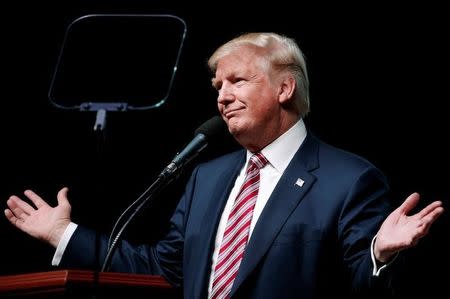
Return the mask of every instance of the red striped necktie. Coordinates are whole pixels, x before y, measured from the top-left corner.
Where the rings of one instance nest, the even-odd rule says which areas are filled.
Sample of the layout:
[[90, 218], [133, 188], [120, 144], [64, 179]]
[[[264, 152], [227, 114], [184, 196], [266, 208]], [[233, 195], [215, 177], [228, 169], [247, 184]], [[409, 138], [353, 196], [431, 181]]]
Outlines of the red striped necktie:
[[223, 238], [213, 276], [214, 274], [212, 289], [210, 296], [211, 299], [228, 298], [232, 288], [233, 282], [237, 275], [239, 267], [243, 257], [245, 248], [248, 241], [253, 212], [258, 195], [260, 176], [260, 168], [264, 167], [268, 162], [261, 152], [252, 156], [249, 161], [244, 182], [236, 198], [229, 216]]

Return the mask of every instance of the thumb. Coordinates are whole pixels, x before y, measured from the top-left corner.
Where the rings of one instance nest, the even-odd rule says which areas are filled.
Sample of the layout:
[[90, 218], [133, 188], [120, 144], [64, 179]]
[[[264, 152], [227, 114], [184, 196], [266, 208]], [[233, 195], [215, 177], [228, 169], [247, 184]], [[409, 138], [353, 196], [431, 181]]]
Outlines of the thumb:
[[415, 192], [414, 192], [406, 198], [406, 199], [401, 205], [398, 209], [400, 212], [400, 213], [405, 215], [407, 214], [418, 204], [420, 197], [419, 193]]
[[67, 187], [63, 187], [58, 193], [57, 196], [57, 200], [59, 205], [64, 204], [69, 204], [68, 198], [67, 197], [68, 189]]

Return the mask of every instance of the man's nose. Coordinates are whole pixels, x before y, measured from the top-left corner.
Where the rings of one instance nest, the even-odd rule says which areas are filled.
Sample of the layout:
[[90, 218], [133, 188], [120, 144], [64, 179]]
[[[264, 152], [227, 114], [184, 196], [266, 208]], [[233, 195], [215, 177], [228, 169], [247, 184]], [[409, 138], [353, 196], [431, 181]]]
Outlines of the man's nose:
[[219, 89], [218, 99], [218, 103], [224, 105], [225, 105], [235, 100], [235, 97], [231, 87], [227, 84], [223, 84], [220, 90]]

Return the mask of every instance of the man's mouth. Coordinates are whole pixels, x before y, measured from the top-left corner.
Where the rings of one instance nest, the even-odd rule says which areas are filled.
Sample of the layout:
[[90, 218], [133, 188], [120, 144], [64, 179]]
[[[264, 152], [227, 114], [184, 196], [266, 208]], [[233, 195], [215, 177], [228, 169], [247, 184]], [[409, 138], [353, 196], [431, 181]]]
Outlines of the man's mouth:
[[230, 118], [236, 115], [239, 111], [243, 109], [244, 108], [232, 108], [234, 109], [230, 109], [223, 112], [225, 113], [223, 113], [225, 117], [229, 119]]

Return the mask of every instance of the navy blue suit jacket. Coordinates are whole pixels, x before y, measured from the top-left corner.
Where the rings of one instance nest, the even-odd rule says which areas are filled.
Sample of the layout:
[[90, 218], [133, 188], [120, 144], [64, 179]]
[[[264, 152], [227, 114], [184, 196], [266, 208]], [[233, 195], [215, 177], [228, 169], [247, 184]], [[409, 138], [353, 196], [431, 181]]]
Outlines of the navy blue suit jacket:
[[[331, 294], [336, 295], [369, 290], [379, 283], [372, 276], [372, 264], [370, 254], [370, 243], [390, 209], [387, 197], [388, 187], [385, 178], [379, 170], [367, 161], [355, 155], [335, 148], [320, 141], [309, 133], [307, 137], [293, 158], [269, 199], [255, 227], [247, 248], [231, 293], [233, 298], [316, 298]], [[183, 287], [184, 298], [206, 298], [214, 241], [221, 214], [237, 175], [245, 162], [246, 152], [241, 150], [202, 164], [194, 170], [183, 195], [171, 219], [171, 228], [166, 237], [156, 244], [134, 247], [122, 240], [112, 260], [112, 271], [161, 274], [173, 284]], [[71, 239], [61, 262], [62, 267], [93, 267], [95, 252], [95, 232], [80, 226]], [[106, 238], [101, 238], [100, 245], [99, 253], [105, 252]], [[296, 184], [298, 178], [304, 181], [303, 187]]]

